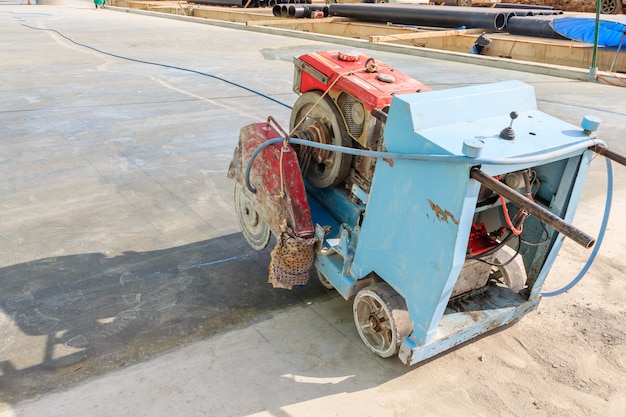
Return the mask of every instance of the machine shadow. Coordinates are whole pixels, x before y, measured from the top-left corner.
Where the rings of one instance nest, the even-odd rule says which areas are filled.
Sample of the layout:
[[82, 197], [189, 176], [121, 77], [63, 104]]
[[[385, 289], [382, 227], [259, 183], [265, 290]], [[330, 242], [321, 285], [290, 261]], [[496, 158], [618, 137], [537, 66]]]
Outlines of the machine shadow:
[[0, 349], [0, 402], [12, 404], [73, 386], [84, 380], [146, 359], [224, 330], [243, 327], [270, 317], [273, 312], [311, 300], [335, 297], [335, 293], [326, 291], [315, 279], [304, 288], [295, 291], [275, 290], [267, 282], [268, 250], [257, 252], [247, 248], [240, 233], [182, 246], [147, 252], [127, 252], [115, 257], [108, 257], [101, 253], [90, 253], [34, 260], [0, 269], [0, 306], [5, 314], [0, 316], [0, 330], [4, 336]]
[[[271, 352], [250, 355], [246, 346], [236, 346], [211, 359], [211, 367], [226, 370], [229, 377], [220, 383], [223, 389], [237, 391], [245, 387], [258, 390], [256, 379], [263, 381], [269, 377], [285, 390], [269, 388], [262, 406], [278, 417], [287, 416], [284, 406], [307, 400], [368, 389], [428, 365], [433, 361], [458, 350], [463, 344], [412, 367], [406, 367], [395, 358], [380, 359], [367, 350], [353, 328], [351, 306], [334, 291], [328, 291], [313, 276], [307, 286], [290, 291], [272, 288], [267, 282], [268, 250], [257, 252], [248, 248], [240, 233], [182, 246], [147, 252], [128, 252], [110, 258], [101, 253], [89, 253], [36, 260], [0, 269], [0, 306], [5, 314], [0, 316], [0, 330], [5, 337], [0, 347], [0, 402], [12, 405], [50, 393], [66, 390], [87, 380], [137, 363], [219, 333], [224, 340], [246, 338], [251, 334], [272, 337], [277, 328], [312, 326], [311, 332], [286, 332], [300, 337], [290, 349], [292, 357], [285, 361], [263, 355], [276, 356]], [[304, 306], [323, 303], [324, 310], [299, 309], [275, 323], [266, 320], [281, 310], [294, 306]], [[336, 329], [323, 344], [316, 338], [330, 326]], [[250, 410], [241, 404], [233, 405], [232, 414], [248, 415]], [[323, 353], [333, 350], [332, 359]], [[197, 358], [187, 366], [197, 366]], [[277, 332], [278, 340], [286, 335]], [[293, 398], [294, 388], [299, 394]]]

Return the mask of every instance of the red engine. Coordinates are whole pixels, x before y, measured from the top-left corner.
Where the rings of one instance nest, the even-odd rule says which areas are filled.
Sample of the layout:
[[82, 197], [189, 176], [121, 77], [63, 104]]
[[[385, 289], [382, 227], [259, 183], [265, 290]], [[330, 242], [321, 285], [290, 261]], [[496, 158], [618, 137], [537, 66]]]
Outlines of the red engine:
[[328, 91], [327, 95], [332, 99], [340, 111], [343, 120], [351, 137], [363, 146], [368, 147], [367, 138], [363, 134], [368, 131], [366, 120], [373, 109], [384, 110], [389, 105], [394, 94], [412, 93], [432, 90], [418, 81], [380, 61], [363, 54], [355, 52], [320, 51], [303, 55], [294, 59], [295, 68], [294, 77], [294, 91], [298, 93], [305, 93], [311, 91]]
[[[378, 150], [383, 129], [385, 114], [394, 94], [412, 93], [431, 90], [418, 81], [382, 62], [357, 52], [321, 51], [303, 55], [295, 58], [294, 91], [302, 94], [294, 106], [291, 117], [290, 130], [307, 129], [306, 118], [313, 118], [325, 125], [324, 134], [315, 134], [314, 140], [336, 145]], [[345, 182], [348, 189], [355, 183], [368, 192], [375, 161], [371, 158], [356, 157], [313, 151], [311, 165], [306, 172], [307, 180], [317, 187], [324, 188]]]

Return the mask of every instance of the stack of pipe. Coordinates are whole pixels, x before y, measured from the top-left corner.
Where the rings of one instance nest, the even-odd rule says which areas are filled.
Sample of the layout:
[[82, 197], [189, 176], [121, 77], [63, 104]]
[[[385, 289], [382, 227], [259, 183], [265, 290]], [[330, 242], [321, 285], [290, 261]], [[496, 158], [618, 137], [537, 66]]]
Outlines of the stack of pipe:
[[[563, 10], [553, 10], [555, 9], [550, 10], [542, 9], [520, 8], [506, 7], [506, 11], [514, 13], [515, 16], [542, 16], [559, 15], [563, 14]], [[518, 6], [520, 5], [515, 5]]]
[[497, 3], [492, 6], [498, 8], [502, 8], [525, 9], [530, 9], [536, 11], [540, 10], [547, 11], [554, 11], [554, 6], [538, 5], [526, 4], [504, 3]]
[[295, 18], [310, 18], [314, 12], [321, 12], [325, 18], [329, 15], [328, 6], [316, 5], [288, 4], [280, 4], [276, 5], [272, 8], [273, 15], [278, 17]]
[[247, 7], [251, 8], [264, 7], [268, 6], [273, 7], [279, 4], [311, 4], [311, 0], [193, 0], [194, 3], [215, 6], [238, 7]]
[[288, 4], [310, 4], [313, 2], [310, 0], [268, 0], [268, 5], [273, 8], [275, 5]]
[[419, 26], [428, 26], [454, 28], [480, 28], [490, 31], [506, 31], [515, 35], [542, 37], [547, 38], [566, 39], [553, 30], [551, 23], [562, 15], [563, 11], [541, 6], [509, 5], [501, 2], [493, 8], [486, 8], [451, 6], [424, 6], [408, 4], [363, 3], [319, 5], [311, 5], [311, 0], [193, 0], [199, 4], [235, 7], [250, 7], [271, 6], [274, 16], [288, 18], [310, 18], [313, 14], [326, 17], [330, 15], [357, 19], [357, 20]]
[[408, 25], [456, 28], [462, 27], [471, 28], [480, 28], [490, 31], [508, 31], [510, 34], [560, 39], [565, 39], [552, 29], [551, 22], [563, 15], [563, 11], [545, 8], [506, 7], [484, 8], [447, 6], [423, 6], [403, 4], [358, 4], [329, 4], [329, 15], [352, 18], [365, 21], [380, 22]]
[[242, 8], [248, 5], [247, 7], [252, 8], [260, 7], [260, 0], [252, 0], [248, 3], [248, 0], [193, 0], [194, 3], [212, 6], [240, 7]]

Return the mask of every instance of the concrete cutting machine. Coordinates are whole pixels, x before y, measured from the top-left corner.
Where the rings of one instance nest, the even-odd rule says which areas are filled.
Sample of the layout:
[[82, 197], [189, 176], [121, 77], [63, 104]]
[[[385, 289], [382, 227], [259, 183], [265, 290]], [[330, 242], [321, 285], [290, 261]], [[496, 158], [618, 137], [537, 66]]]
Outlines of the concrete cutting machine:
[[542, 287], [565, 236], [586, 247], [594, 245], [594, 239], [571, 225], [592, 156], [598, 151], [623, 163], [624, 158], [613, 154], [594, 136], [600, 121], [588, 116], [580, 129], [537, 110], [533, 87], [515, 81], [435, 91], [384, 63], [357, 52], [320, 51], [295, 57], [294, 91], [300, 94], [291, 113], [289, 132], [284, 131], [273, 118], [243, 127], [228, 173], [235, 181], [235, 209], [245, 239], [256, 251], [266, 248], [273, 233], [276, 239], [269, 267], [269, 281], [276, 287], [290, 289], [307, 283], [313, 267], [324, 287], [336, 289], [346, 300], [353, 299], [353, 315], [358, 333], [367, 347], [383, 358], [397, 355], [405, 365], [414, 364], [516, 319], [538, 307]]

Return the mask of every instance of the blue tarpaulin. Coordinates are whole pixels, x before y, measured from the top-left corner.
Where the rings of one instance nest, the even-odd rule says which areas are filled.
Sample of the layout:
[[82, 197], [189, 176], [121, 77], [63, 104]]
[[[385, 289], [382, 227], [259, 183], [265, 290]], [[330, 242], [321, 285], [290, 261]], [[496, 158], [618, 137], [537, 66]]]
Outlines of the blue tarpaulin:
[[[594, 43], [594, 35], [596, 22], [594, 18], [572, 17], [562, 17], [554, 20], [551, 24], [552, 28], [558, 33], [563, 36], [570, 39], [592, 44]], [[624, 49], [626, 46], [626, 38], [623, 36], [626, 31], [626, 16], [620, 17], [602, 17], [600, 21], [598, 45], [608, 47], [617, 47], [621, 44]]]

